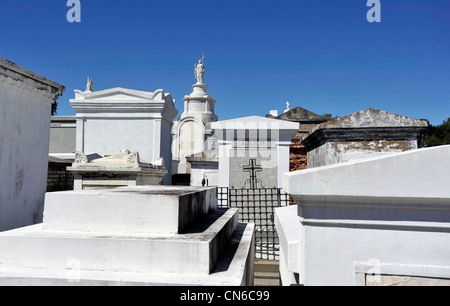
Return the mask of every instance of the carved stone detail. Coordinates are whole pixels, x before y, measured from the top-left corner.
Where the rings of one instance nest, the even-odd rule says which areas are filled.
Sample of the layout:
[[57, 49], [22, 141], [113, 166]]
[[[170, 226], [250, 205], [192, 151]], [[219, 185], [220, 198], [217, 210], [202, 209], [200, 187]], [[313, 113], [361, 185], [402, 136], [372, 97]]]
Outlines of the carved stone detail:
[[75, 154], [75, 158], [74, 163], [77, 164], [83, 164], [88, 163], [88, 159], [86, 155], [82, 152], [76, 152]]

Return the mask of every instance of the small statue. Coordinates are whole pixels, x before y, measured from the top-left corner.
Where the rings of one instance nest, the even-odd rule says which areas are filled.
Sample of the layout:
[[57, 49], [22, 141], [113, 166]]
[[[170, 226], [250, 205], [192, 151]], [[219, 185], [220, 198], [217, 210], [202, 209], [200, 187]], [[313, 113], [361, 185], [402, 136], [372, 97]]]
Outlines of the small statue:
[[76, 152], [75, 155], [74, 163], [77, 164], [85, 164], [89, 162], [87, 156], [82, 152]]
[[195, 76], [198, 82], [198, 84], [204, 84], [204, 72], [205, 74], [204, 61], [205, 57], [204, 54], [201, 60], [199, 60], [199, 64], [195, 66]]
[[209, 186], [209, 180], [207, 176], [205, 175], [202, 181], [202, 185], [203, 187], [208, 186]]
[[286, 102], [286, 110], [283, 112], [285, 113], [291, 110], [291, 107], [290, 102]]
[[91, 78], [89, 76], [87, 80], [86, 92], [93, 92], [93, 83]]

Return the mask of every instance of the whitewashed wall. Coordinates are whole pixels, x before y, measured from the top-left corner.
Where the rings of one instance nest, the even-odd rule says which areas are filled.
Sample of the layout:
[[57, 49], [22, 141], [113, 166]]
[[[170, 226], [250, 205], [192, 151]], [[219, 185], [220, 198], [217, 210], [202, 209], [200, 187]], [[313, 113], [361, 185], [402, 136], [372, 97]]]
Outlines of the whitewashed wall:
[[[211, 124], [211, 128], [215, 131], [215, 135], [218, 139], [219, 173], [219, 187], [232, 187], [231, 182], [234, 176], [241, 175], [243, 166], [248, 162], [250, 155], [252, 158], [261, 157], [257, 154], [265, 156], [262, 161], [267, 161], [263, 168], [273, 170], [273, 179], [276, 186], [265, 186], [269, 188], [277, 187], [283, 188], [283, 173], [289, 172], [291, 138], [299, 129], [298, 123], [255, 116], [247, 117], [215, 122]], [[251, 148], [246, 142], [246, 132], [248, 132], [251, 142], [257, 143], [260, 141], [266, 145], [254, 145], [255, 149]], [[270, 150], [266, 149], [269, 143]], [[239, 164], [233, 166], [237, 162]]]
[[292, 195], [298, 205], [297, 209], [281, 208], [276, 212], [277, 228], [280, 236], [282, 277], [283, 285], [290, 285], [297, 278], [299, 283], [305, 285], [334, 285], [341, 286], [364, 285], [384, 285], [400, 280], [404, 285], [419, 279], [422, 284], [434, 284], [437, 280], [450, 284], [450, 190], [450, 145], [435, 148], [421, 149], [375, 159], [352, 162], [284, 174], [284, 189]]
[[191, 166], [191, 181], [190, 186], [195, 186], [199, 187], [202, 186], [202, 182], [205, 177], [208, 179], [208, 186], [219, 186], [219, 179], [218, 166], [216, 165], [199, 165], [201, 166], [194, 165], [196, 166]]
[[51, 109], [52, 104], [65, 88], [30, 71], [0, 58], [0, 231], [21, 227], [41, 222], [43, 217], [43, 209], [47, 180], [49, 144]]

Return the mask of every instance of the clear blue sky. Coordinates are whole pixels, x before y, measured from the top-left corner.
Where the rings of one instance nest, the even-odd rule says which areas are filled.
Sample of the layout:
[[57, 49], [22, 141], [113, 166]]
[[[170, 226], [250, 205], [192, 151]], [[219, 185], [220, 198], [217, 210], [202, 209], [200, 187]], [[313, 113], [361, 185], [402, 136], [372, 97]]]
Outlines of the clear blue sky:
[[66, 0], [0, 0], [0, 56], [45, 76], [66, 86], [67, 90], [59, 100], [58, 115], [75, 115], [68, 101], [74, 97], [73, 89], [85, 89], [87, 76], [93, 78], [95, 90], [121, 87], [152, 92], [160, 88], [173, 94], [179, 112], [183, 111], [183, 97], [192, 92], [194, 66], [205, 51], [206, 57], [205, 81], [209, 86], [208, 92], [217, 100], [216, 112], [220, 120], [253, 115], [265, 116], [271, 109], [284, 110], [286, 100], [294, 107], [299, 106], [320, 114], [328, 113], [341, 116], [372, 107], [416, 118], [427, 119], [435, 126], [450, 116], [450, 0], [382, 0], [382, 23], [370, 23], [366, 21], [367, 0], [280, 0], [276, 1], [232, 0], [177, 0], [152, 1], [136, 0], [82, 0], [82, 22], [70, 24], [66, 19]]

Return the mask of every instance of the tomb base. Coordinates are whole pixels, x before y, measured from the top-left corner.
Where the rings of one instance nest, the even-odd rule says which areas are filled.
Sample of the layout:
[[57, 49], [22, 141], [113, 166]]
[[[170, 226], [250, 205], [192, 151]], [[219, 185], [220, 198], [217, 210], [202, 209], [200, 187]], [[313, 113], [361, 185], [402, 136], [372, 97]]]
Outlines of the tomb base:
[[218, 209], [215, 188], [185, 188], [154, 186], [150, 187], [120, 188], [115, 190], [103, 190], [55, 193], [47, 195], [44, 223], [7, 232], [0, 233], [0, 285], [138, 285], [203, 285], [230, 286], [253, 285], [254, 225], [238, 223], [238, 209]]

